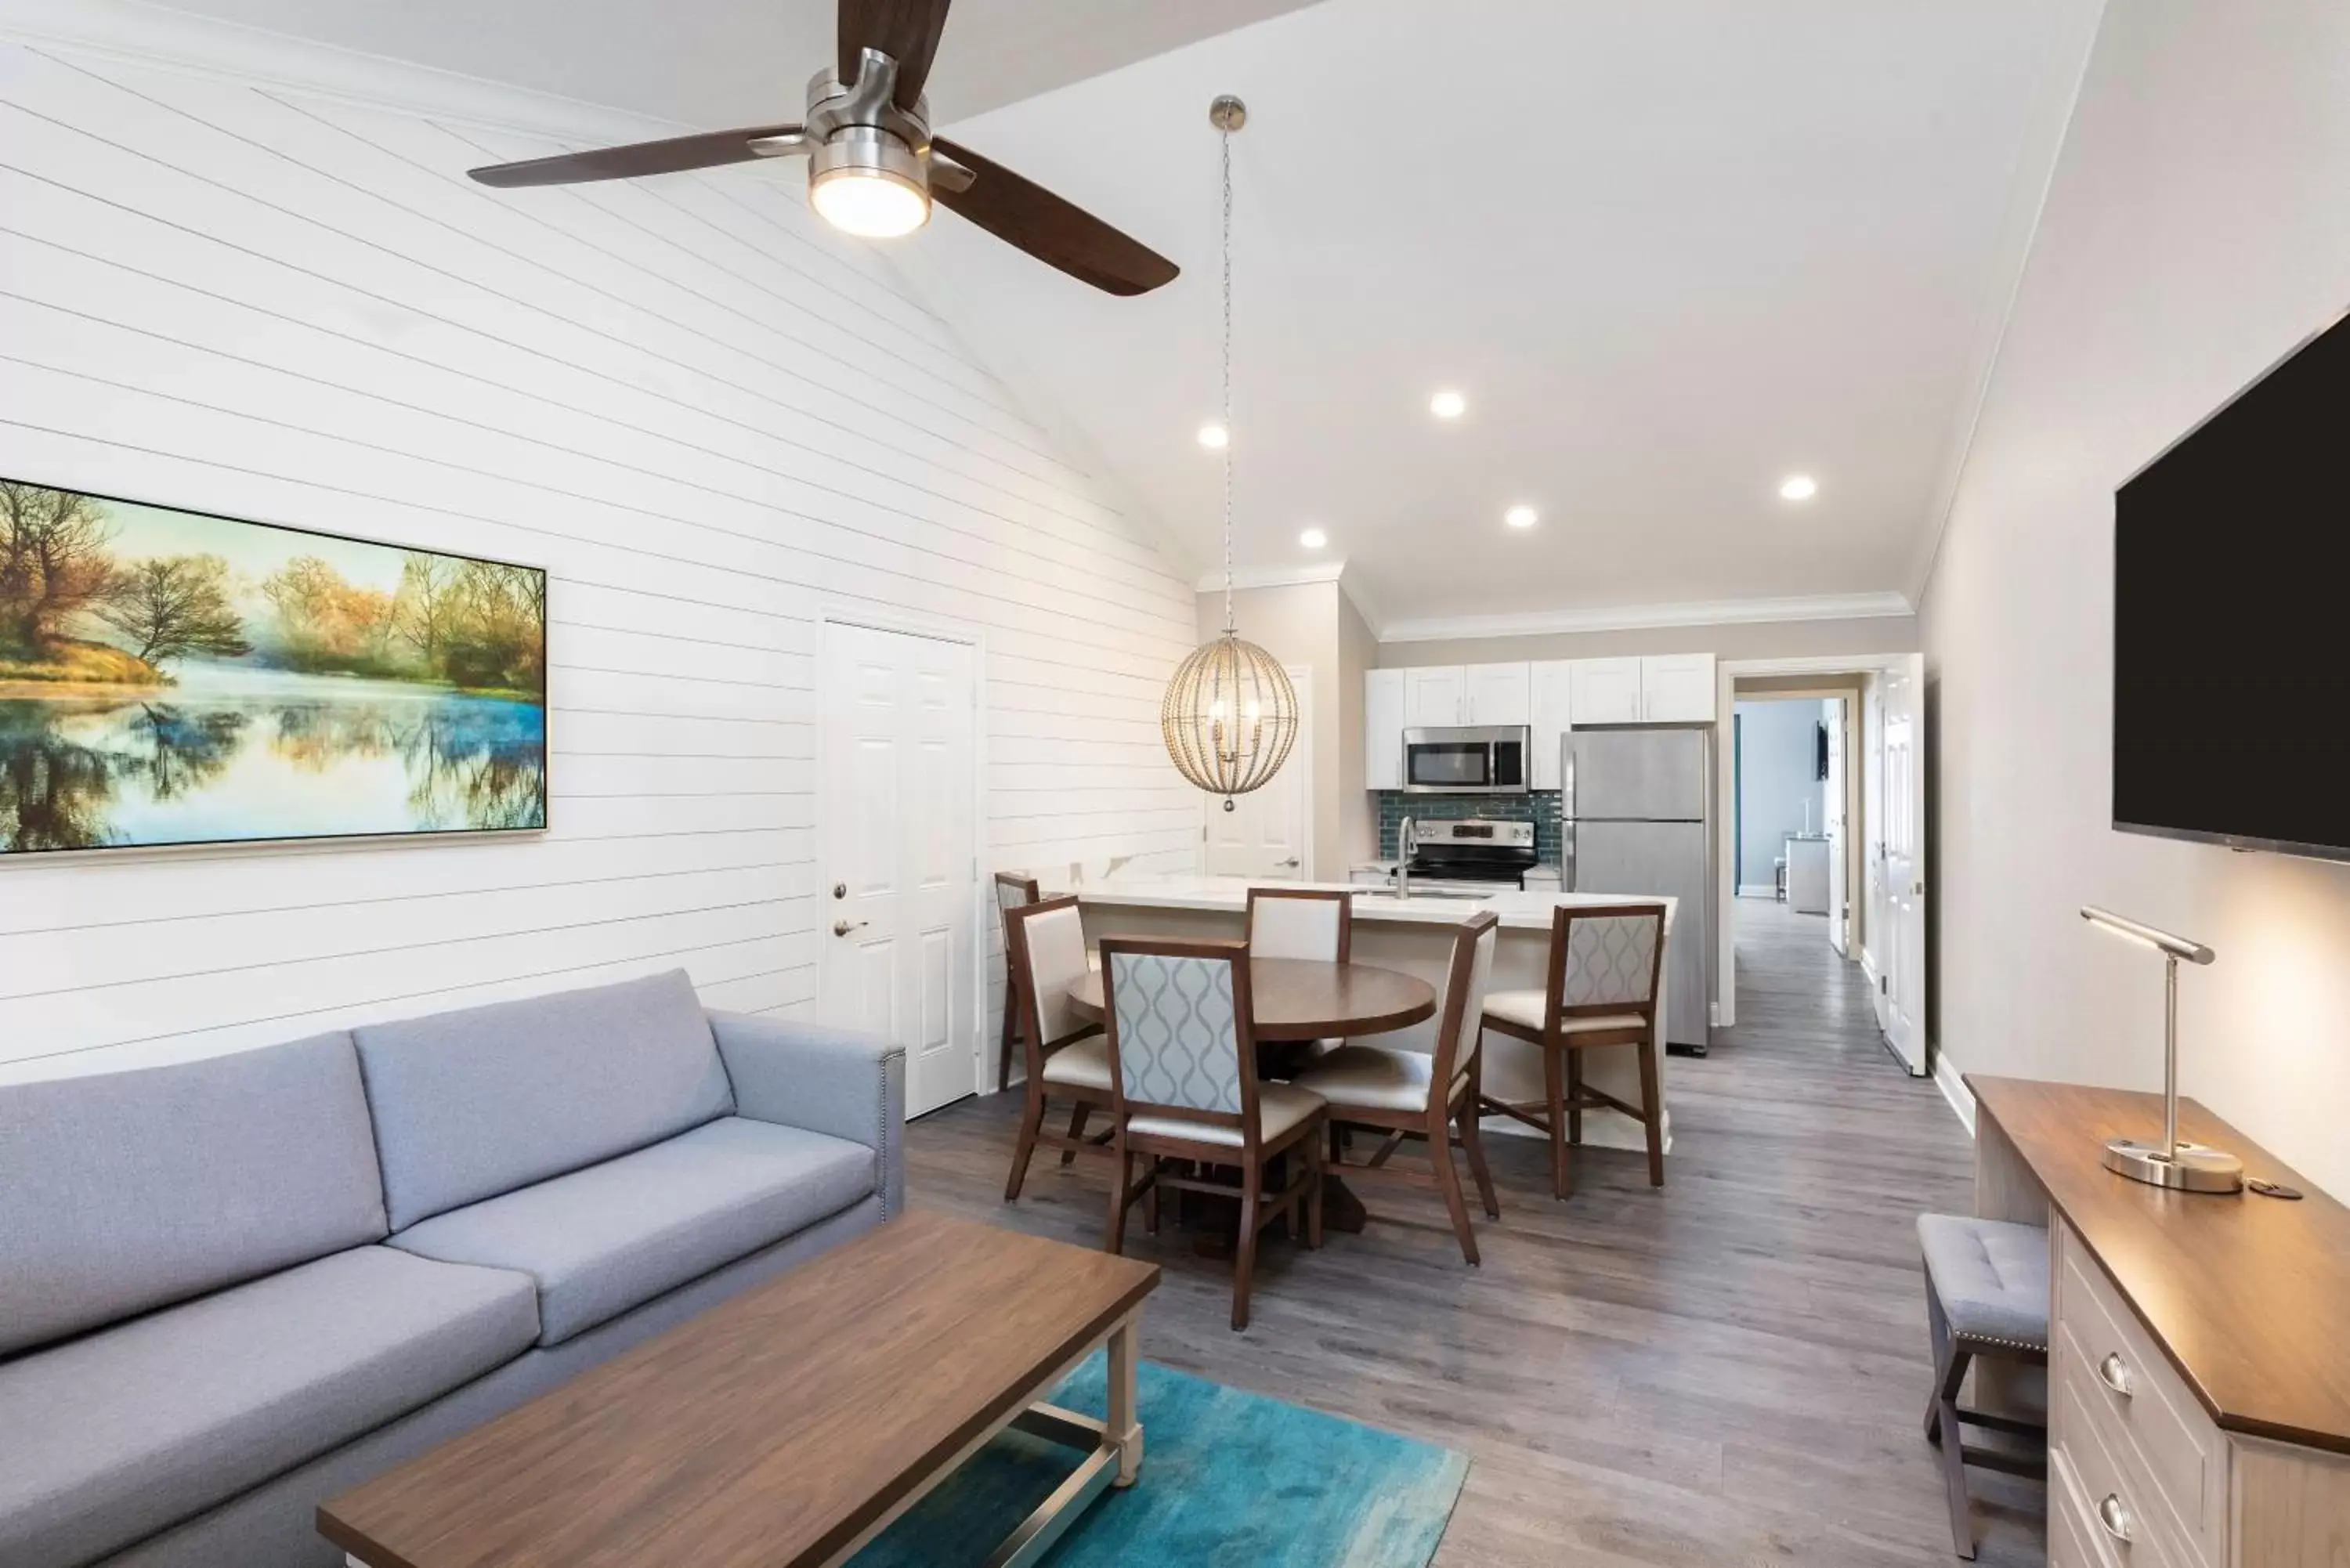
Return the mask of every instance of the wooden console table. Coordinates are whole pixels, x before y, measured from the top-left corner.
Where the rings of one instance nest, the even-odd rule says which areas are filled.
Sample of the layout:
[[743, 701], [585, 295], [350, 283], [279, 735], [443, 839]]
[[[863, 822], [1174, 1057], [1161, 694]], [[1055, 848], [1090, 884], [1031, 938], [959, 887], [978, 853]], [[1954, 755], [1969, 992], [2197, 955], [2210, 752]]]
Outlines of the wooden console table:
[[1969, 1075], [1977, 1107], [1977, 1213], [2048, 1227], [2053, 1240], [2051, 1343], [2046, 1381], [2050, 1427], [2049, 1561], [2052, 1568], [2334, 1568], [2350, 1562], [2350, 1212], [2195, 1101], [2180, 1102], [2180, 1136], [2237, 1153], [2248, 1172], [2303, 1189], [2303, 1201], [2171, 1192], [2114, 1175], [2100, 1161], [2108, 1137], [2158, 1137], [2163, 1109], [2157, 1095], [2027, 1080]]

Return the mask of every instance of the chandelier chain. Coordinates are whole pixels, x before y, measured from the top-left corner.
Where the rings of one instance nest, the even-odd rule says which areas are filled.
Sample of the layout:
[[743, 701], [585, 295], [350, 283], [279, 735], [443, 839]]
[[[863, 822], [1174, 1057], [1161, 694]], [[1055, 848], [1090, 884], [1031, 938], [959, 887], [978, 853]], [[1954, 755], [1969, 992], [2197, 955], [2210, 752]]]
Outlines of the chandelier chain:
[[1232, 130], [1220, 130], [1222, 156], [1222, 415], [1227, 440], [1223, 452], [1222, 503], [1225, 586], [1225, 632], [1234, 632], [1232, 551], [1234, 513], [1232, 434], [1232, 348], [1233, 325], [1232, 247], [1233, 186], [1232, 173]]

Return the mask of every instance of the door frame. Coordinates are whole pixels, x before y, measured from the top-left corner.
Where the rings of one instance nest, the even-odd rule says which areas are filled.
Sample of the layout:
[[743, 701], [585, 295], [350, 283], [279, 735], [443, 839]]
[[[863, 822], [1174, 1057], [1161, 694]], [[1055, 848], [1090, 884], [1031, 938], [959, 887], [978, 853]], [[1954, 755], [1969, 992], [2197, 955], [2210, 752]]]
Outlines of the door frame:
[[[988, 1071], [986, 1002], [988, 990], [987, 900], [980, 865], [987, 857], [985, 801], [991, 718], [986, 632], [979, 625], [944, 617], [918, 619], [899, 612], [820, 607], [814, 618], [816, 647], [812, 650], [811, 691], [816, 702], [812, 717], [816, 816], [813, 826], [819, 866], [833, 805], [824, 753], [826, 724], [822, 680], [826, 630], [834, 625], [969, 646], [972, 652], [972, 786], [968, 805], [972, 850], [969, 918], [973, 921], [972, 975], [974, 1004], [970, 1044], [974, 1094], [993, 1093], [993, 1079]], [[820, 872], [816, 890], [818, 916], [813, 929], [822, 936], [824, 886]], [[824, 990], [820, 958], [817, 998], [819, 1015]]]
[[[1734, 722], [1738, 680], [1757, 677], [1819, 676], [1818, 685], [1790, 691], [1754, 694], [1756, 699], [1843, 696], [1852, 700], [1846, 712], [1847, 774], [1847, 919], [1851, 919], [1852, 784], [1862, 776], [1852, 768], [1851, 757], [1865, 753], [1865, 733], [1857, 749], [1853, 744], [1864, 690], [1856, 678], [1864, 674], [1882, 679], [1917, 650], [1891, 649], [1870, 653], [1717, 660], [1716, 723], [1725, 729]], [[1735, 909], [1737, 865], [1725, 849], [1726, 835], [1715, 833], [1716, 903], [1721, 913], [1712, 936], [1717, 949], [1713, 1023], [1721, 1028], [1735, 1024]], [[1734, 812], [1736, 782], [1729, 747], [1717, 746], [1717, 794]], [[1866, 807], [1865, 780], [1859, 795]]]
[[[1311, 666], [1283, 664], [1298, 701], [1297, 735], [1284, 768], [1299, 763], [1302, 755], [1300, 836], [1302, 846], [1299, 883], [1314, 883], [1318, 869], [1315, 843], [1316, 822], [1313, 763], [1313, 692]], [[1209, 874], [1209, 847], [1215, 813], [1220, 815], [1222, 796], [1203, 795], [1200, 865], [1202, 875]]]

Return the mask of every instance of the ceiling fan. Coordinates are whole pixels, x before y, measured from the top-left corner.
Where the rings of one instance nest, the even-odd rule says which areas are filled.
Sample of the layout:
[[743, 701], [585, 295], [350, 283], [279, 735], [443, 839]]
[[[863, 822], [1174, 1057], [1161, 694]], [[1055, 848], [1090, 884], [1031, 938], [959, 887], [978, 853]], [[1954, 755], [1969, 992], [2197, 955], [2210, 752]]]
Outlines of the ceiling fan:
[[933, 201], [1043, 262], [1116, 296], [1139, 295], [1173, 280], [1177, 265], [1091, 214], [980, 154], [931, 133], [924, 88], [951, 0], [837, 0], [837, 61], [810, 80], [804, 121], [718, 131], [473, 169], [472, 179], [499, 188], [624, 179], [796, 155], [809, 159], [809, 197], [816, 213], [846, 233], [868, 237], [902, 236], [927, 223]]

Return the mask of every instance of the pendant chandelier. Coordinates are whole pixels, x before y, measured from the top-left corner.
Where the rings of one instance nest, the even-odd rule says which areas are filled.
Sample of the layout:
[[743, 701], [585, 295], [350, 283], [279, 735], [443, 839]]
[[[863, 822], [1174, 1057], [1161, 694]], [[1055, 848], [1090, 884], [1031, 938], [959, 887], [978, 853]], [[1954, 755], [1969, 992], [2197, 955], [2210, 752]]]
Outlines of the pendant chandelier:
[[[1232, 445], [1222, 447], [1222, 520], [1224, 556], [1224, 625], [1222, 636], [1194, 650], [1174, 672], [1161, 706], [1162, 736], [1170, 757], [1186, 780], [1205, 793], [1224, 796], [1224, 810], [1234, 810], [1234, 797], [1258, 789], [1276, 776], [1295, 742], [1299, 722], [1296, 693], [1283, 667], [1267, 651], [1238, 636], [1233, 609], [1232, 537], [1233, 534]], [[1230, 139], [1246, 121], [1242, 100], [1228, 95], [1214, 99], [1210, 117], [1222, 137], [1222, 428], [1232, 429], [1232, 187]]]

